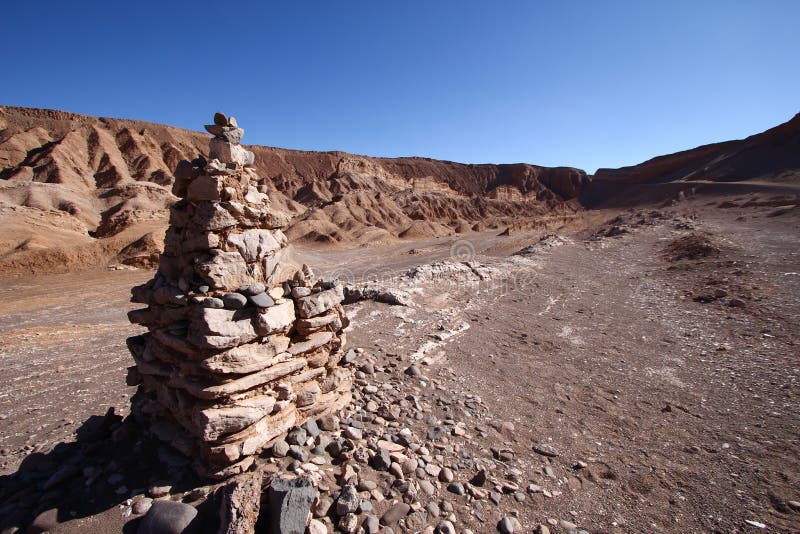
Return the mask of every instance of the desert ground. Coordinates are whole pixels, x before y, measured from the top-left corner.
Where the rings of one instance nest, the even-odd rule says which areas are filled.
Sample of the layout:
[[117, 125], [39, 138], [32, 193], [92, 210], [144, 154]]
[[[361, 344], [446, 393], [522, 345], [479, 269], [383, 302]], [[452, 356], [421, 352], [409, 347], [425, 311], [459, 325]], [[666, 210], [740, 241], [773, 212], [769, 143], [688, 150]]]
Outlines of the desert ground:
[[[593, 211], [582, 223], [548, 232], [523, 231], [502, 237], [495, 231], [348, 249], [299, 248], [298, 254], [322, 274], [337, 276], [352, 288], [368, 285], [403, 296], [406, 306], [365, 300], [348, 304], [348, 347], [359, 348], [356, 403], [348, 418], [376, 434], [406, 429], [430, 450], [425, 468], [415, 474], [422, 489], [398, 529], [415, 532], [448, 518], [459, 531], [494, 532], [503, 518], [515, 518], [526, 532], [770, 532], [800, 532], [800, 214], [796, 194], [745, 191], [740, 195], [695, 197], [627, 211]], [[37, 515], [54, 532], [132, 532], [137, 520], [136, 502], [166, 486], [170, 498], [200, 504], [196, 532], [215, 531], [214, 487], [201, 485], [171, 454], [141, 438], [124, 420], [134, 388], [125, 386], [125, 370], [132, 363], [124, 339], [141, 331], [127, 321], [130, 287], [150, 279], [153, 271], [124, 269], [5, 279], [0, 298], [0, 529], [21, 526]], [[404, 489], [364, 466], [359, 479], [372, 479], [388, 498], [375, 498], [373, 512], [380, 517]]]

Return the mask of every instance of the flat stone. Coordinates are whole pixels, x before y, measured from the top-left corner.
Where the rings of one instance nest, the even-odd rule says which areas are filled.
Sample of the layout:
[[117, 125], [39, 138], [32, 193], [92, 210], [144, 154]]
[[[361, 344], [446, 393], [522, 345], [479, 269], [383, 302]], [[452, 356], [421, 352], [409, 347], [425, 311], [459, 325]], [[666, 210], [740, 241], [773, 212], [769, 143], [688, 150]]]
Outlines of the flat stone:
[[210, 286], [215, 289], [230, 290], [245, 285], [249, 285], [257, 282], [257, 278], [261, 275], [257, 265], [253, 268], [249, 267], [240, 254], [235, 252], [212, 251], [212, 256], [209, 260], [198, 263], [195, 267], [197, 274]]
[[227, 126], [228, 124], [228, 117], [224, 114], [220, 112], [216, 112], [214, 115], [213, 120], [215, 125], [222, 126]]
[[549, 457], [556, 457], [560, 454], [551, 446], [546, 444], [538, 443], [533, 446], [533, 450], [538, 454]]
[[197, 515], [197, 510], [193, 507], [176, 501], [158, 500], [152, 503], [150, 510], [142, 518], [137, 532], [140, 534], [180, 534], [184, 532]]
[[246, 262], [253, 262], [262, 260], [268, 254], [277, 250], [282, 246], [285, 236], [278, 230], [274, 232], [269, 230], [261, 229], [253, 229], [237, 234], [232, 234], [228, 236], [227, 241], [228, 245], [236, 248]]
[[278, 332], [286, 329], [292, 325], [295, 319], [295, 308], [292, 302], [288, 300], [270, 307], [257, 315], [255, 321], [258, 334], [264, 336]]
[[290, 360], [291, 356], [286, 350], [291, 342], [287, 336], [279, 335], [273, 335], [256, 342], [244, 344], [213, 355], [199, 362], [200, 368], [219, 373], [245, 374], [258, 371], [279, 363]]
[[331, 289], [312, 294], [308, 296], [297, 299], [298, 313], [302, 318], [310, 318], [321, 314], [331, 309], [337, 304], [341, 303], [344, 298], [343, 289], [341, 285]]
[[258, 294], [250, 296], [249, 299], [252, 304], [260, 308], [269, 308], [275, 304], [274, 300], [267, 294], [267, 293], [263, 292]]

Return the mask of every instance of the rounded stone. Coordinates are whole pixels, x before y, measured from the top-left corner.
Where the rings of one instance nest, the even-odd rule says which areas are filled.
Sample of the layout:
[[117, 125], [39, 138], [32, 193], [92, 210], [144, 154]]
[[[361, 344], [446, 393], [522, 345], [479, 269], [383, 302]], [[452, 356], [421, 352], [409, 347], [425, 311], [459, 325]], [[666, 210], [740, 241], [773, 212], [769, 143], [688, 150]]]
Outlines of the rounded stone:
[[201, 303], [203, 307], [216, 309], [220, 309], [224, 308], [224, 304], [223, 300], [218, 298], [212, 297], [207, 297], [202, 299]]
[[250, 296], [249, 299], [252, 304], [260, 308], [267, 308], [273, 306], [275, 303], [273, 299], [266, 293], [263, 292], [258, 294]]
[[247, 302], [247, 298], [243, 295], [237, 292], [225, 294], [222, 298], [223, 304], [226, 309], [240, 309], [246, 306]]

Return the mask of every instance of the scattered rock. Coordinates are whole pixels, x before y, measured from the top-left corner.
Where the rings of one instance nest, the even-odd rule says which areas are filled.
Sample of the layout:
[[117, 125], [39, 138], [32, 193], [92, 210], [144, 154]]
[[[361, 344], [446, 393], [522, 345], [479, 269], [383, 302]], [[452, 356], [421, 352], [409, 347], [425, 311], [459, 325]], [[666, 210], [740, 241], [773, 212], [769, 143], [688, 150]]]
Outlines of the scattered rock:
[[269, 529], [272, 534], [304, 534], [309, 513], [317, 493], [310, 479], [302, 477], [292, 479], [276, 478], [271, 480], [268, 492], [268, 502], [269, 510], [268, 521]]
[[164, 500], [156, 500], [142, 519], [138, 529], [138, 534], [180, 534], [187, 528], [197, 515], [197, 510], [193, 507], [180, 502]]

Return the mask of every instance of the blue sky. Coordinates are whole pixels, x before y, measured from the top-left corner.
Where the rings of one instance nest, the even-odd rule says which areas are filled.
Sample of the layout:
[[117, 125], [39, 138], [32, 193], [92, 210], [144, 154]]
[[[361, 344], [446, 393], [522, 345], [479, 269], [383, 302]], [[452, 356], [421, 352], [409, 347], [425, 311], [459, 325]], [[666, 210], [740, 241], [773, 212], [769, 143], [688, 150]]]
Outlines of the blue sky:
[[61, 109], [95, 115], [139, 119], [200, 130], [217, 109], [236, 116], [247, 132], [244, 142], [309, 150], [339, 150], [377, 156], [421, 156], [473, 163], [527, 163], [576, 166], [592, 172], [598, 167], [617, 167], [705, 143], [744, 137], [784, 122], [800, 110], [800, 1], [558, 1], [369, 1], [283, 2], [15, 2], [3, 8], [5, 22], [0, 42], [4, 49], [0, 104]]

